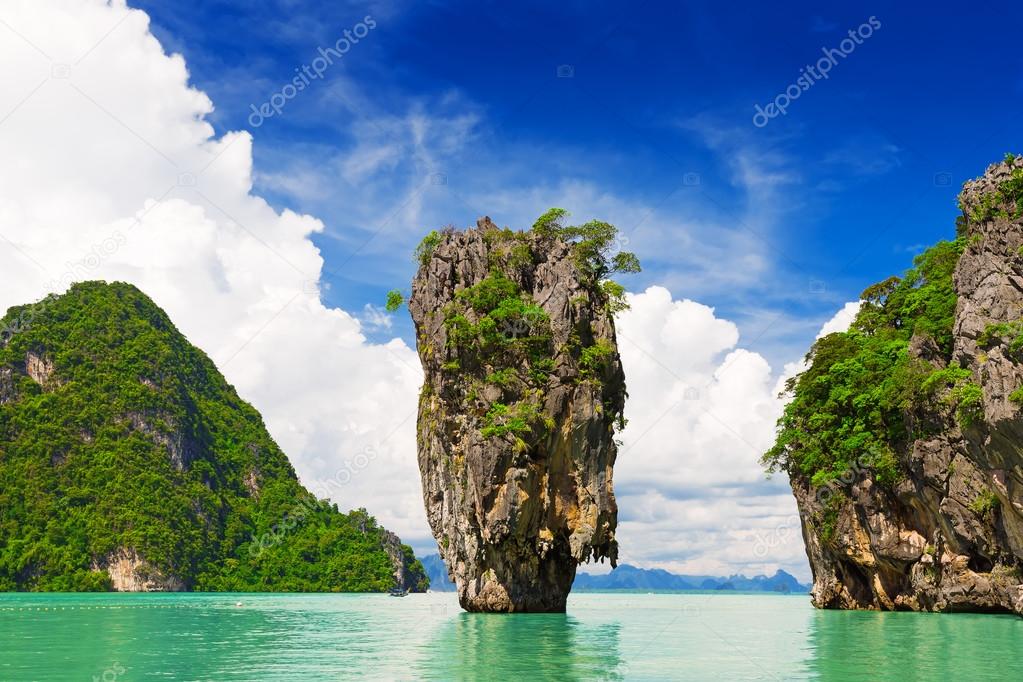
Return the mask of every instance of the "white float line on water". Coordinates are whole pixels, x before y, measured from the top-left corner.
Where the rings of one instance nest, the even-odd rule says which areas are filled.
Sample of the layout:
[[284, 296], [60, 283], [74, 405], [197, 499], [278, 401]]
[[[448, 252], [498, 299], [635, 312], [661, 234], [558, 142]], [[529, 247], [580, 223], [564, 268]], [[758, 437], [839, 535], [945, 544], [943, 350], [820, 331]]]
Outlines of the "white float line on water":
[[40, 607], [36, 606], [20, 607], [0, 607], [0, 611], [44, 611], [85, 610], [158, 609], [202, 609], [237, 608], [239, 604], [222, 605], [184, 604], [156, 605], [141, 604], [137, 605], [95, 605]]
[[181, 604], [179, 605], [139, 605], [135, 606], [119, 605], [72, 606], [66, 607], [0, 607], [0, 611], [33, 611], [84, 610], [141, 609], [145, 608], [152, 609], [188, 609], [205, 608], [201, 605], [195, 605]]

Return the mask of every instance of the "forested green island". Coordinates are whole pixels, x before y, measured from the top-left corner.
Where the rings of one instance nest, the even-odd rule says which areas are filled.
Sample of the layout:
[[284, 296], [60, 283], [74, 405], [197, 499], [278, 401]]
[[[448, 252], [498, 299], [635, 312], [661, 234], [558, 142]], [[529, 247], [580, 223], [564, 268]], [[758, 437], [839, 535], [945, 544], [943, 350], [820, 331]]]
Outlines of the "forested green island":
[[0, 590], [56, 591], [155, 590], [254, 591], [385, 591], [393, 587], [424, 591], [429, 581], [411, 551], [362, 509], [343, 514], [336, 505], [317, 499], [301, 485], [290, 462], [268, 433], [259, 412], [240, 398], [204, 353], [190, 344], [160, 308], [133, 285], [91, 282], [74, 285], [66, 294], [10, 310], [0, 323], [0, 514]]

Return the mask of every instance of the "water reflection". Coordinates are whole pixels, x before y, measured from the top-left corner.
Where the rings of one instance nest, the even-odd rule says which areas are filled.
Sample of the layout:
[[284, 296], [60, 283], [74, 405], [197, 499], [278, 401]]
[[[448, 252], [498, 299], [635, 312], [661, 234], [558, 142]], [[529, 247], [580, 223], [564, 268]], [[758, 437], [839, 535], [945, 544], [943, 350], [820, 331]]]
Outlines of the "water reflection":
[[1023, 680], [1023, 619], [1012, 616], [815, 611], [804, 597], [745, 594], [581, 594], [570, 597], [569, 614], [470, 614], [461, 612], [452, 594], [411, 595], [400, 600], [379, 595], [0, 595], [0, 680], [153, 679], [182, 680], [471, 680], [719, 680], [873, 680], [902, 682], [915, 679]]
[[889, 613], [854, 611], [815, 611], [811, 619], [808, 643], [813, 653], [810, 660], [810, 668], [818, 679], [878, 680], [902, 682], [907, 679], [936, 679], [1023, 680], [1023, 663], [1016, 654], [1023, 643], [1023, 620], [1015, 616], [980, 614]]
[[408, 679], [408, 667], [401, 658], [427, 642], [427, 634], [413, 627], [429, 609], [411, 609], [382, 595], [97, 595], [4, 595], [0, 605], [0, 680], [65, 680], [72, 678], [122, 681], [157, 677], [176, 680], [321, 680], [352, 679], [368, 675], [377, 679]]
[[527, 679], [573, 680], [623, 680], [619, 644], [619, 622], [586, 623], [566, 614], [482, 614], [460, 613], [441, 625], [430, 648], [432, 653], [423, 663], [419, 672], [423, 678], [464, 680], [475, 679], [507, 679], [520, 675]]

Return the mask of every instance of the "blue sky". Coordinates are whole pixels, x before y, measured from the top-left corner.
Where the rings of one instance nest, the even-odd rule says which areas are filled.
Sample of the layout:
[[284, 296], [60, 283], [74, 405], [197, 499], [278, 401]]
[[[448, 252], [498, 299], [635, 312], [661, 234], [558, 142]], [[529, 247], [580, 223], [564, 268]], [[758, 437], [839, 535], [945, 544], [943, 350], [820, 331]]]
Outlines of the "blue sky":
[[[645, 271], [624, 278], [633, 306], [618, 318], [618, 338], [630, 394], [615, 475], [621, 557], [634, 564], [691, 573], [771, 572], [780, 567], [809, 579], [794, 501], [783, 475], [767, 481], [758, 460], [773, 440], [779, 375], [792, 372], [820, 329], [842, 329], [865, 286], [904, 270], [924, 246], [953, 235], [958, 187], [1008, 151], [1023, 152], [1015, 132], [1023, 91], [1023, 58], [1016, 35], [1023, 10], [1012, 6], [929, 5], [927, 13], [894, 3], [847, 7], [640, 3], [636, 5], [353, 2], [211, 0], [187, 11], [169, 2], [92, 0], [29, 0], [3, 5], [0, 114], [4, 208], [0, 213], [0, 308], [42, 298], [58, 282], [92, 278], [131, 281], [154, 298], [259, 411], [305, 483], [347, 508], [364, 506], [423, 554], [437, 549], [424, 515], [416, 461], [415, 417], [420, 374], [408, 315], [385, 316], [379, 308], [388, 289], [407, 287], [415, 268], [410, 253], [426, 231], [450, 224], [463, 228], [483, 215], [521, 229], [552, 205], [619, 225], [623, 247], [638, 253]], [[94, 248], [122, 230], [124, 247], [84, 267]], [[369, 462], [339, 490], [328, 487], [360, 452]], [[345, 52], [327, 63], [319, 52], [344, 44]], [[252, 116], [274, 102], [277, 113]]]
[[[414, 266], [408, 255], [424, 231], [447, 224], [465, 226], [486, 212], [500, 223], [522, 228], [551, 203], [564, 203], [578, 217], [615, 219], [647, 267], [626, 283], [632, 290], [663, 283], [678, 297], [693, 297], [740, 324], [744, 345], [765, 354], [775, 368], [804, 350], [824, 319], [874, 281], [906, 268], [920, 247], [952, 234], [957, 187], [1007, 151], [1019, 149], [1015, 125], [1023, 94], [1023, 56], [1014, 37], [1023, 15], [1019, 6], [935, 3], [925, 12], [904, 2], [825, 7], [817, 3], [612, 3], [324, 3], [280, 0], [264, 3], [218, 0], [186, 13], [173, 2], [134, 2], [152, 15], [154, 32], [168, 49], [185, 54], [194, 85], [208, 92], [218, 108], [211, 118], [219, 130], [254, 128], [246, 118], [311, 60], [369, 14], [378, 26], [255, 133], [256, 191], [277, 204], [318, 215], [328, 227], [317, 239], [331, 276], [327, 302], [355, 311], [410, 281]], [[754, 105], [765, 105], [872, 15], [881, 26], [765, 127], [753, 126]], [[371, 165], [341, 173], [354, 156]], [[410, 325], [399, 318], [396, 330], [411, 342]], [[571, 77], [558, 77], [558, 66], [569, 65]]]

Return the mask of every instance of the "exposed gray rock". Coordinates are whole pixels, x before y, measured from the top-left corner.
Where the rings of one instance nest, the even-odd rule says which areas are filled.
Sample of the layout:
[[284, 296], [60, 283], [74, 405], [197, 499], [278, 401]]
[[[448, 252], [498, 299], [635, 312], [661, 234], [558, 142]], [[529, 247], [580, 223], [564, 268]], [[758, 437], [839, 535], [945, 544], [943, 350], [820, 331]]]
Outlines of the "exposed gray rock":
[[14, 384], [14, 379], [13, 370], [8, 367], [0, 368], [0, 406], [14, 400], [16, 396]]
[[120, 592], [176, 592], [186, 590], [182, 580], [175, 576], [166, 574], [145, 561], [134, 549], [123, 548], [111, 553], [101, 561], [93, 564], [92, 569], [106, 571], [110, 577], [113, 590]]
[[31, 352], [26, 353], [25, 368], [26, 374], [34, 381], [42, 386], [47, 387], [51, 385], [54, 372], [54, 364], [48, 357]]
[[383, 531], [383, 547], [389, 558], [394, 568], [395, 588], [414, 592], [425, 592], [424, 572], [417, 567], [414, 567], [415, 558], [411, 551], [405, 552], [401, 540], [397, 535], [389, 531]]
[[[579, 273], [570, 246], [556, 239], [500, 230], [486, 217], [473, 229], [446, 232], [424, 261], [414, 281], [409, 307], [417, 329], [417, 346], [425, 374], [418, 419], [419, 460], [428, 519], [456, 586], [462, 607], [472, 611], [563, 611], [578, 564], [589, 559], [617, 561], [616, 510], [611, 471], [617, 453], [613, 428], [624, 407], [625, 385], [617, 350], [614, 325], [602, 292]], [[512, 352], [499, 360], [470, 345], [456, 342], [445, 320], [460, 310], [472, 324], [480, 319], [476, 311], [466, 308], [456, 294], [483, 281], [495, 267], [549, 316], [549, 331], [542, 319], [508, 319], [497, 332], [508, 338], [531, 338], [542, 325], [549, 333], [546, 368], [523, 356]], [[495, 406], [531, 405], [527, 429], [508, 433], [484, 433]], [[580, 365], [581, 350], [600, 346], [608, 352], [598, 368], [585, 369]], [[493, 380], [493, 372], [503, 369], [511, 373], [501, 381]]]
[[177, 421], [172, 415], [158, 412], [151, 414], [133, 412], [127, 414], [125, 418], [131, 429], [144, 434], [157, 444], [166, 449], [170, 460], [175, 469], [182, 471], [188, 468], [199, 452], [199, 446], [183, 429], [178, 426]]
[[[958, 263], [953, 279], [958, 298], [954, 327], [953, 361], [970, 370], [983, 391], [983, 417], [963, 432], [951, 414], [932, 414], [936, 435], [915, 441], [908, 452], [897, 453], [910, 474], [893, 492], [872, 483], [868, 470], [852, 469], [847, 492], [837, 496], [831, 488], [816, 488], [794, 476], [792, 485], [803, 520], [803, 534], [814, 577], [812, 600], [817, 607], [949, 611], [1023, 612], [1023, 415], [1008, 395], [1023, 385], [1023, 366], [1001, 342], [982, 349], [977, 344], [989, 324], [1020, 321], [1023, 314], [1023, 222], [1015, 214], [1016, 206], [1001, 206], [1002, 210], [986, 218], [985, 201], [1023, 160], [991, 165], [982, 178], [966, 183], [959, 200], [969, 221], [965, 225], [970, 241]], [[913, 337], [909, 353], [939, 368], [946, 366], [936, 346], [927, 339]], [[827, 518], [833, 532], [823, 533], [821, 520]]]

